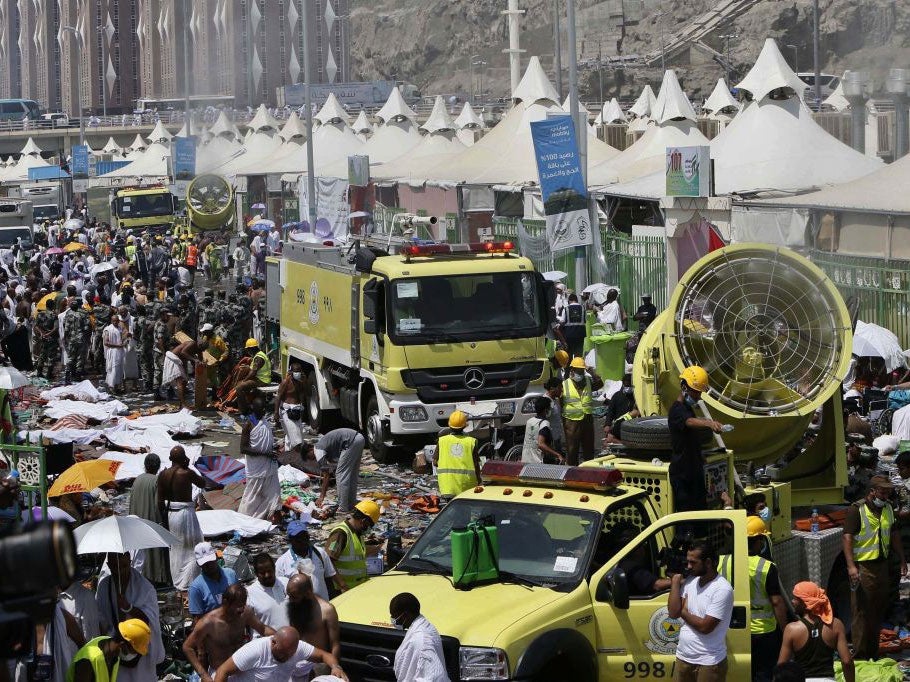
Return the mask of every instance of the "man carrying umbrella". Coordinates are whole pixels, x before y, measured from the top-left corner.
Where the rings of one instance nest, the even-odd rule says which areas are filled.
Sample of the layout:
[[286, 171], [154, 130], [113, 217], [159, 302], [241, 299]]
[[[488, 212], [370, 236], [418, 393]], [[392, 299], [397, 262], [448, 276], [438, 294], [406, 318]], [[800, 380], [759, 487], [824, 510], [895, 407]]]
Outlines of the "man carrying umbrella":
[[196, 514], [195, 505], [192, 499], [192, 486], [205, 487], [205, 480], [197, 473], [189, 468], [190, 462], [183, 447], [178, 445], [173, 447], [170, 453], [170, 460], [173, 465], [158, 476], [158, 498], [159, 512], [166, 523], [169, 530], [179, 538], [179, 544], [170, 548], [170, 566], [173, 583], [177, 590], [186, 591], [199, 572], [194, 553], [194, 547], [204, 539]]
[[142, 574], [131, 566], [130, 554], [109, 552], [107, 556], [107, 564], [111, 572], [100, 579], [96, 593], [102, 631], [114, 636], [124, 621], [137, 619], [146, 624], [150, 630], [147, 651], [133, 662], [122, 660], [117, 682], [143, 682], [156, 679], [156, 665], [164, 660], [165, 654], [161, 635], [159, 611], [156, 590]]

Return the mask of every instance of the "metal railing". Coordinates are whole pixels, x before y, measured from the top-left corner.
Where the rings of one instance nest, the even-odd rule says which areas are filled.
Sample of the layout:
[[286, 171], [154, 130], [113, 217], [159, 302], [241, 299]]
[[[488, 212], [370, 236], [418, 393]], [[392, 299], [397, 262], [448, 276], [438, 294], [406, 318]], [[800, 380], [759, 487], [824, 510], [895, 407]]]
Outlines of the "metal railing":
[[857, 311], [858, 319], [877, 324], [893, 331], [899, 338], [903, 347], [910, 347], [910, 262], [839, 254], [812, 249], [807, 252], [808, 257], [829, 276], [851, 308]]

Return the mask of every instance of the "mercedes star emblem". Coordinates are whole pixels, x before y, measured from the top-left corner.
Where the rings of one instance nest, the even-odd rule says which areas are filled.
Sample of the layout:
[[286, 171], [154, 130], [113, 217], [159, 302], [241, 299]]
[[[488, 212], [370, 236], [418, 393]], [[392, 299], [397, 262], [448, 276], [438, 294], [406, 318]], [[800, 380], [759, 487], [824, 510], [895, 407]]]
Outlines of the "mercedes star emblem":
[[469, 389], [476, 390], [482, 388], [485, 382], [485, 374], [480, 368], [472, 367], [466, 370], [463, 375], [464, 385]]

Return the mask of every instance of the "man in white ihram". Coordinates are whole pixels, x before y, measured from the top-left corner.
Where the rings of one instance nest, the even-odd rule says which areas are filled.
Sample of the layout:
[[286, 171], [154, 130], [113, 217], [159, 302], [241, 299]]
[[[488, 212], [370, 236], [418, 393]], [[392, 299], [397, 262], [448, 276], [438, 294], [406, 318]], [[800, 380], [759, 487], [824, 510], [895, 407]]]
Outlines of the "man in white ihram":
[[401, 593], [392, 598], [389, 607], [390, 615], [396, 628], [408, 630], [395, 655], [394, 670], [397, 682], [450, 682], [445, 663], [444, 654], [440, 635], [436, 629], [420, 612], [420, 603], [412, 593]]
[[696, 542], [687, 553], [687, 564], [689, 576], [684, 583], [682, 574], [674, 574], [671, 578], [671, 589], [668, 601], [668, 614], [670, 618], [680, 618], [683, 622], [677, 647], [673, 678], [673, 682], [724, 682], [727, 677], [727, 654], [725, 638], [729, 626], [733, 605], [733, 590], [729, 582], [717, 573], [717, 553], [705, 542]]

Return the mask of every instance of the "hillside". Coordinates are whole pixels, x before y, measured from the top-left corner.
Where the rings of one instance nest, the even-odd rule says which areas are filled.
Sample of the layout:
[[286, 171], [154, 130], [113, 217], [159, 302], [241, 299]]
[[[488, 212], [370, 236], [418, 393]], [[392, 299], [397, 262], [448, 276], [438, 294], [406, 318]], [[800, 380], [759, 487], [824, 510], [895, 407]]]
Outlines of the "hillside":
[[[395, 78], [415, 83], [426, 94], [465, 94], [482, 89], [494, 97], [508, 96], [508, 58], [500, 51], [507, 46], [507, 22], [500, 13], [508, 5], [504, 0], [352, 0], [352, 59], [357, 79]], [[865, 69], [872, 74], [880, 91], [889, 67], [910, 68], [910, 3], [903, 0], [821, 0], [821, 70], [839, 74], [845, 69]], [[577, 0], [580, 58], [596, 61], [598, 56], [637, 55], [660, 49], [662, 32], [666, 42], [674, 32], [716, 5], [718, 0]], [[703, 42], [719, 52], [728, 54], [734, 69], [733, 81], [749, 68], [766, 37], [776, 38], [792, 66], [795, 44], [799, 70], [812, 70], [812, 0], [762, 0]], [[600, 100], [601, 87], [604, 97], [634, 98], [646, 81], [658, 86], [662, 71], [656, 67], [605, 67], [599, 73], [596, 67], [581, 70], [582, 96], [587, 101]], [[522, 21], [522, 49], [538, 56], [553, 75], [553, 0], [520, 0], [519, 6], [527, 12]], [[668, 66], [676, 69], [684, 88], [694, 100], [707, 95], [724, 68], [701, 52], [690, 51], [668, 59]], [[470, 66], [472, 56], [487, 63], [485, 68]], [[729, 50], [718, 34], [738, 34], [729, 41]], [[567, 87], [566, 63], [563, 59], [563, 94]]]

